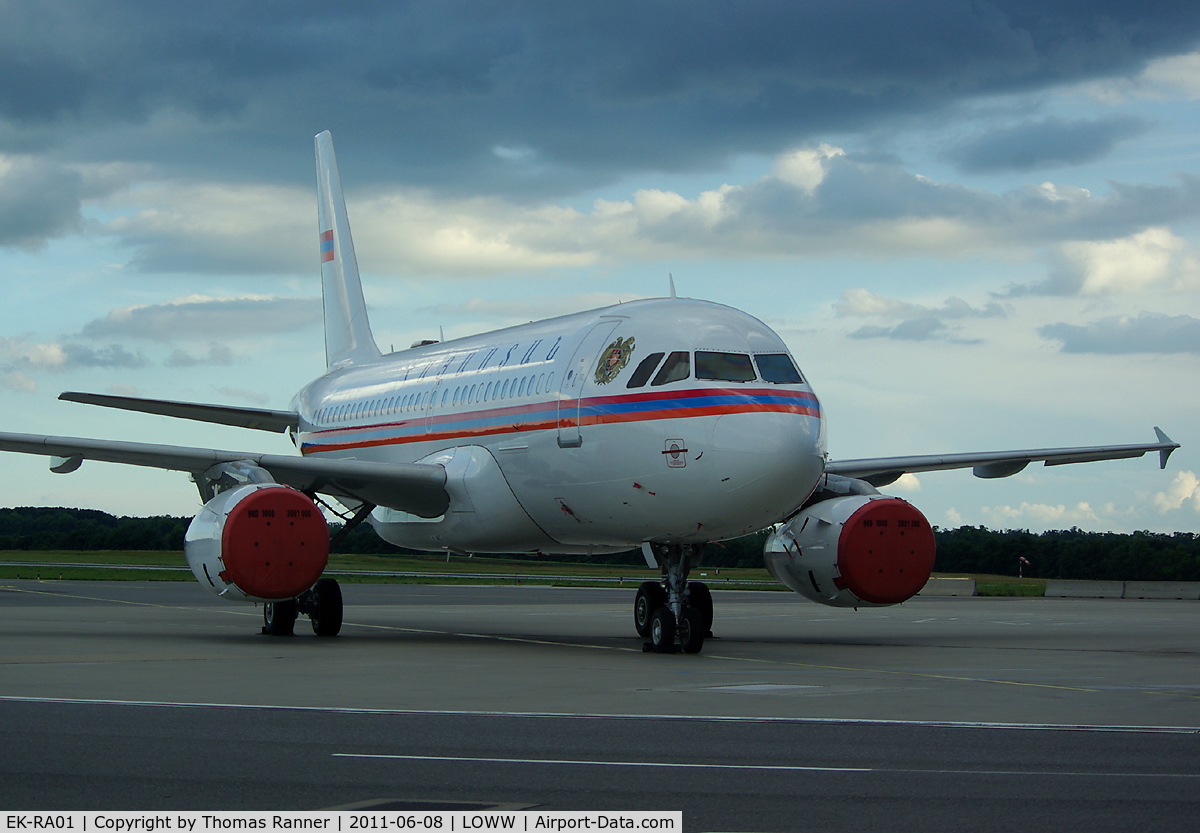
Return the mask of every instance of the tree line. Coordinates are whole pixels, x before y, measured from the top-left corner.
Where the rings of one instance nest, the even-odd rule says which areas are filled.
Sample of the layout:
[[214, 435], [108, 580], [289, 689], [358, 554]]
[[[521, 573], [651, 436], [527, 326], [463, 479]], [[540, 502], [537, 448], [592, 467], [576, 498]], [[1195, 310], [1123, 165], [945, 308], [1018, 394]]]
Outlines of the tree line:
[[[998, 531], [966, 526], [951, 530], [935, 528], [937, 547], [935, 572], [1017, 575], [1020, 557], [1025, 559], [1024, 576], [1043, 578], [1133, 581], [1145, 580], [1200, 581], [1200, 536], [1192, 533], [1130, 533], [1088, 532], [1077, 528], [1036, 533], [1023, 530]], [[57, 508], [24, 507], [0, 509], [0, 550], [182, 550], [185, 532], [191, 519], [167, 516], [147, 517], [116, 517], [98, 510]], [[761, 567], [766, 531], [741, 538], [707, 545], [702, 564], [708, 567]], [[395, 554], [401, 551], [381, 539], [364, 523], [344, 537], [333, 550], [340, 553]], [[645, 565], [639, 549], [603, 556], [523, 556], [538, 560]]]

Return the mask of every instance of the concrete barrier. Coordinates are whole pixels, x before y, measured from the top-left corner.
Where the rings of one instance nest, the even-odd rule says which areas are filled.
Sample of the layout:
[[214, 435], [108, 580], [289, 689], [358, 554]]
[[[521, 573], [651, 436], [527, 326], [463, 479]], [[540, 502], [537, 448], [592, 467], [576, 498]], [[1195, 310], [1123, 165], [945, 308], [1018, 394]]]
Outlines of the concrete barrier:
[[1125, 583], [1116, 581], [1049, 580], [1047, 584], [1045, 597], [1076, 598], [1110, 598], [1119, 599], [1124, 596]]
[[1131, 582], [1125, 582], [1124, 599], [1171, 599], [1200, 600], [1200, 582]]
[[927, 596], [976, 596], [976, 580], [968, 578], [930, 578], [924, 587], [919, 591], [918, 595]]

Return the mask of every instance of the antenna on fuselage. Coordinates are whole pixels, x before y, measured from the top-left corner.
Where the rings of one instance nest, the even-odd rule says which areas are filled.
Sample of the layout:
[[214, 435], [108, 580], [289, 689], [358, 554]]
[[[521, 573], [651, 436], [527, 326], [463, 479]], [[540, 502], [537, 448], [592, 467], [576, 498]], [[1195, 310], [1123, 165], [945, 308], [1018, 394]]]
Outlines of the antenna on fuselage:
[[669, 296], [672, 300], [677, 298], [676, 290], [673, 278], [673, 274], [669, 273], [669, 290], [670, 294]]

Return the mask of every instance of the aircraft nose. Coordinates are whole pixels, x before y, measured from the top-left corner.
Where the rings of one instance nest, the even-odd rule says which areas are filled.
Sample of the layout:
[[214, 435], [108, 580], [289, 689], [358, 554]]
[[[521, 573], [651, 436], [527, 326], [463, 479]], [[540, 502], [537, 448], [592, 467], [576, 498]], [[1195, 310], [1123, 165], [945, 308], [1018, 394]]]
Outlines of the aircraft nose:
[[772, 515], [781, 515], [796, 507], [808, 494], [823, 470], [824, 464], [820, 418], [792, 413], [760, 412], [722, 415], [714, 423], [712, 441], [713, 465], [726, 499], [739, 504], [758, 505]]

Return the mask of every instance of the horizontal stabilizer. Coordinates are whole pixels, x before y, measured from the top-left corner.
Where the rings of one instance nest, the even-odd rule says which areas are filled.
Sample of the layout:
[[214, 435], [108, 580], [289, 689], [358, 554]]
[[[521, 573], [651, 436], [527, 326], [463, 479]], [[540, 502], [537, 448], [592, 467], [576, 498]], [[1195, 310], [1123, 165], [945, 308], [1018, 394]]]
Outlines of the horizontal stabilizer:
[[277, 433], [298, 428], [298, 416], [295, 412], [176, 401], [139, 398], [78, 392], [63, 392], [58, 398], [62, 400], [119, 409], [272, 432]]

